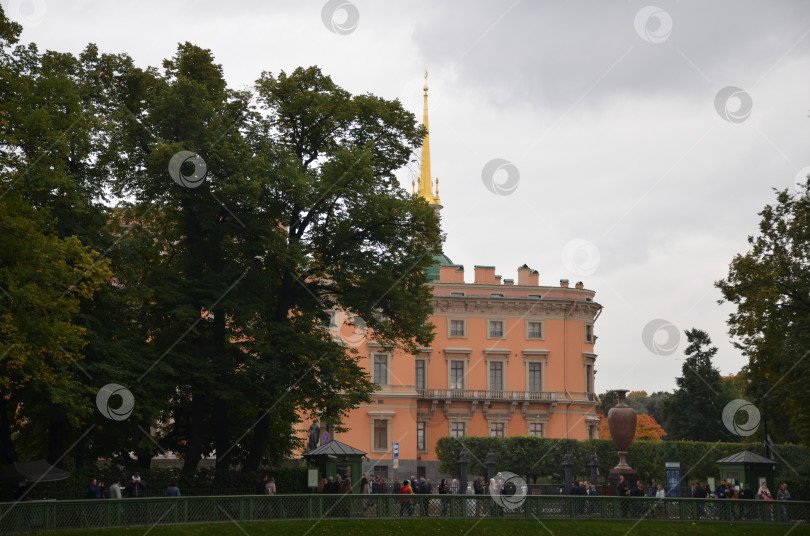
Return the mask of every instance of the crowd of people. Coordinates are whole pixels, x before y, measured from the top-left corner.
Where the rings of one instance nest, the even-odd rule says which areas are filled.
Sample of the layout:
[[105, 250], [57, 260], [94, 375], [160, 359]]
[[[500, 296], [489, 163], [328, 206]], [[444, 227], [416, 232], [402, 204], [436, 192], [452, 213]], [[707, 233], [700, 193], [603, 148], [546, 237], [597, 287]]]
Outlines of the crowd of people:
[[[141, 477], [139, 473], [135, 472], [128, 483], [122, 487], [120, 478], [116, 478], [110, 486], [106, 487], [104, 482], [99, 482], [96, 478], [91, 479], [87, 487], [85, 499], [100, 499], [107, 498], [111, 499], [134, 498], [144, 497], [146, 493], [147, 487], [145, 482]], [[177, 497], [182, 496], [176, 481], [171, 481], [170, 485], [164, 490], [164, 496], [171, 497]]]
[[[755, 493], [750, 484], [746, 484], [742, 487], [738, 484], [734, 484], [721, 479], [714, 489], [708, 484], [703, 485], [697, 481], [691, 486], [691, 498], [707, 500], [698, 504], [698, 514], [700, 518], [731, 520], [745, 518], [750, 519], [759, 517], [757, 508], [752, 505], [736, 505], [725, 501], [740, 499], [744, 500], [787, 501], [792, 499], [785, 482], [781, 484], [775, 498], [768, 487], [767, 482], [763, 481]], [[639, 497], [645, 497], [645, 488], [639, 480], [634, 487], [621, 476], [615, 492], [618, 496]], [[652, 496], [663, 499], [666, 495], [664, 488], [653, 480], [654, 495], [651, 491], [646, 496]], [[789, 521], [788, 505], [781, 505], [781, 521]], [[775, 521], [775, 505], [769, 505], [768, 510], [771, 521]], [[571, 492], [575, 494], [580, 492]]]
[[[771, 493], [766, 481], [762, 482], [756, 493], [752, 489], [750, 484], [745, 484], [743, 489], [722, 479], [713, 491], [708, 483], [703, 487], [699, 482], [695, 482], [692, 488], [692, 497], [702, 499], [720, 499], [718, 502], [700, 506], [701, 516], [720, 519], [738, 519], [742, 516], [747, 517], [752, 517], [757, 515], [755, 510], [749, 506], [743, 509], [735, 507], [731, 508], [721, 500], [726, 499], [761, 500], [768, 501], [774, 500], [783, 501], [792, 500], [786, 482], [780, 485], [775, 498]], [[788, 506], [781, 506], [782, 521], [789, 521]], [[775, 506], [771, 504], [768, 508], [770, 520], [775, 521]]]

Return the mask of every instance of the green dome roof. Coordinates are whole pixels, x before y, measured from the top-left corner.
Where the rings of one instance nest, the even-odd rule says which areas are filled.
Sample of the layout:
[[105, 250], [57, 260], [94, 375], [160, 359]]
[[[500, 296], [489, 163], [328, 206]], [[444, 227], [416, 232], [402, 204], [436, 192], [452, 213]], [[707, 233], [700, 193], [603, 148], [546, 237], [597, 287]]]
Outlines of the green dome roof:
[[433, 256], [434, 263], [426, 269], [426, 274], [428, 282], [438, 281], [440, 274], [440, 266], [454, 266], [454, 263], [447, 256], [443, 254]]

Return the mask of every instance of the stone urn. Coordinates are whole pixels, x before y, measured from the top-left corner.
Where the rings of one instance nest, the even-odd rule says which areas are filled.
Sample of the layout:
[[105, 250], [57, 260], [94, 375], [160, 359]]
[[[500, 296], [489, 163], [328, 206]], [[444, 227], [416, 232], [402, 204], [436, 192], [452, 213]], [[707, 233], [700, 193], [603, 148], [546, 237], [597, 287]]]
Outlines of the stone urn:
[[619, 464], [614, 468], [620, 470], [631, 470], [631, 467], [627, 464], [626, 457], [630, 445], [635, 435], [637, 416], [635, 410], [626, 403], [626, 394], [629, 390], [617, 390], [618, 398], [618, 404], [608, 412], [608, 423], [611, 436], [618, 450], [619, 458]]

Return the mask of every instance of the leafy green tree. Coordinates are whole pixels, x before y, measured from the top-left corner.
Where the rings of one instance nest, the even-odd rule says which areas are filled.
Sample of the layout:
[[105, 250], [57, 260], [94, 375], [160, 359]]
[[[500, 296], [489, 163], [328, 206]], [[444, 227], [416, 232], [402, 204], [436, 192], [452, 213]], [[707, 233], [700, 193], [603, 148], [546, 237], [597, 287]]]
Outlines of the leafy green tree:
[[[34, 45], [16, 46], [20, 26], [9, 21], [0, 8], [0, 133], [0, 284], [4, 289], [0, 298], [0, 319], [5, 358], [0, 360], [3, 382], [0, 395], [0, 440], [3, 460], [9, 461], [21, 454], [37, 453], [54, 461], [61, 458], [91, 415], [94, 407], [81, 364], [89, 332], [79, 318], [81, 310], [106, 284], [110, 274], [109, 261], [100, 254], [95, 239], [104, 223], [103, 212], [91, 201], [100, 174], [90, 174], [95, 116], [83, 105], [92, 98], [82, 92], [77, 82], [83, 67], [73, 56], [50, 52], [40, 55]], [[11, 442], [11, 433], [18, 438], [16, 445]]]
[[[128, 464], [131, 451], [145, 467], [159, 448], [176, 450], [185, 460], [185, 471], [194, 471], [201, 457], [216, 450], [218, 475], [238, 462], [246, 473], [289, 455], [300, 418], [314, 415], [341, 429], [341, 418], [373, 391], [355, 350], [338, 341], [325, 324], [328, 309], [339, 308], [364, 318], [376, 340], [408, 350], [431, 343], [430, 292], [422, 272], [441, 248], [437, 217], [429, 205], [401, 190], [393, 172], [408, 163], [424, 132], [399, 104], [368, 95], [351, 95], [314, 67], [274, 76], [265, 72], [252, 92], [229, 89], [210, 52], [187, 43], [159, 69], [136, 67], [128, 56], [102, 54], [91, 44], [79, 56], [51, 51], [40, 54], [35, 45], [13, 47], [21, 31], [0, 10], [0, 209], [0, 320], [4, 357], [0, 357], [0, 445], [4, 461], [47, 451], [52, 460], [68, 451], [78, 464], [100, 455]], [[95, 395], [105, 383], [119, 383], [131, 389], [137, 404], [129, 419], [114, 422], [95, 411]], [[208, 174], [193, 187], [168, 175], [168, 165], [179, 151], [191, 151], [204, 161]], [[104, 205], [109, 193], [128, 200], [111, 209]]]
[[[325, 324], [326, 312], [335, 306], [363, 317], [377, 340], [410, 348], [429, 343], [432, 334], [428, 320], [430, 293], [422, 272], [440, 246], [437, 218], [430, 207], [401, 190], [392, 172], [406, 164], [423, 135], [413, 116], [398, 105], [369, 95], [351, 96], [314, 67], [276, 76], [265, 74], [257, 83], [258, 109], [252, 109], [249, 93], [229, 90], [210, 52], [186, 43], [164, 64], [165, 75], [152, 70], [131, 73], [141, 97], [121, 99], [128, 113], [120, 115], [120, 150], [128, 161], [141, 164], [119, 169], [118, 191], [136, 198], [131, 217], [146, 223], [131, 235], [150, 235], [156, 246], [143, 254], [152, 261], [141, 282], [149, 291], [146, 331], [155, 368], [142, 374], [174, 379], [177, 391], [164, 394], [172, 424], [164, 429], [163, 443], [185, 455], [185, 470], [192, 471], [203, 454], [217, 450], [217, 469], [223, 471], [238, 460], [245, 471], [255, 471], [262, 462], [288, 452], [300, 410], [338, 425], [348, 410], [367, 398], [373, 387], [358, 362], [356, 352], [335, 340]], [[176, 185], [165, 172], [171, 157], [180, 150], [192, 150], [205, 160], [209, 174], [196, 189]]]
[[[737, 346], [749, 360], [741, 375], [745, 398], [756, 405], [769, 425], [769, 434], [781, 441], [792, 441], [810, 445], [810, 394], [803, 383], [810, 373], [810, 250], [810, 203], [808, 195], [794, 195], [784, 190], [776, 193], [776, 202], [760, 211], [759, 235], [748, 237], [749, 251], [732, 258], [727, 277], [715, 283], [725, 300], [735, 305], [736, 310], [728, 316], [729, 331]], [[805, 191], [810, 191], [810, 177], [803, 186]]]
[[664, 417], [668, 424], [670, 439], [702, 441], [715, 441], [733, 439], [722, 421], [722, 409], [730, 399], [724, 389], [721, 375], [711, 362], [717, 351], [716, 347], [711, 346], [711, 339], [707, 333], [695, 328], [685, 331], [689, 344], [685, 350], [686, 358], [682, 367], [682, 374], [676, 381], [678, 387], [672, 395], [665, 400], [663, 411]]

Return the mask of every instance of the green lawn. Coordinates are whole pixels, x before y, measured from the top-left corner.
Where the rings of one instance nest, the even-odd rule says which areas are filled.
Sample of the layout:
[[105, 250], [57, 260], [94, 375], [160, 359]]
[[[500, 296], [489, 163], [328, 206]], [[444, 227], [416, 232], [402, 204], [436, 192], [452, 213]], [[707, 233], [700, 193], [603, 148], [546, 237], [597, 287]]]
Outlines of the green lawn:
[[477, 522], [473, 520], [346, 520], [324, 519], [319, 522], [257, 522], [240, 524], [178, 525], [152, 528], [140, 527], [129, 529], [115, 529], [38, 533], [42, 534], [72, 536], [119, 536], [126, 534], [141, 536], [148, 531], [149, 536], [259, 536], [267, 535], [278, 536], [296, 535], [366, 536], [459, 536], [483, 534], [490, 536], [612, 536], [636, 535], [641, 536], [665, 536], [676, 535], [761, 536], [810, 535], [810, 525], [774, 524], [731, 524], [709, 523], [701, 524], [670, 522], [644, 521], [639, 523], [619, 521], [564, 521], [484, 520]]

